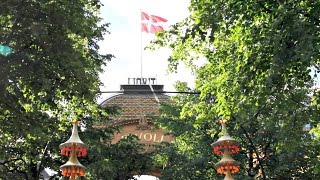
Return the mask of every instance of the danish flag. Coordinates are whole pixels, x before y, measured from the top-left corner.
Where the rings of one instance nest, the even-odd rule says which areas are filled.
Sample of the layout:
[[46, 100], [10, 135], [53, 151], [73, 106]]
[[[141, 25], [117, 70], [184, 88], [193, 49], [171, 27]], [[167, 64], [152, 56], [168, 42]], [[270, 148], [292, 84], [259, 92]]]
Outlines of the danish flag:
[[155, 33], [160, 31], [164, 31], [163, 26], [161, 26], [162, 23], [167, 22], [167, 19], [154, 15], [149, 15], [146, 13], [141, 11], [141, 31], [144, 32], [151, 33]]

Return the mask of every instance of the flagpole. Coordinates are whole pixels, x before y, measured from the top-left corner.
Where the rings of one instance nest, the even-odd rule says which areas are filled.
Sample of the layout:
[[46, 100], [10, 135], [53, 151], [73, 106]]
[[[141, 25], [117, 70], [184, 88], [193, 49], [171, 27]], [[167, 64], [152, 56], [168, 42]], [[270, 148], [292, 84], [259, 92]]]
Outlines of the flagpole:
[[142, 30], [141, 28], [142, 24], [142, 20], [141, 13], [142, 15], [142, 11], [140, 8], [140, 75], [142, 79], [143, 77], [143, 69], [142, 71], [143, 67], [143, 50], [142, 35]]
[[[166, 19], [159, 16], [153, 15], [149, 15], [146, 13], [142, 12], [141, 8], [140, 10], [140, 13], [141, 17], [140, 22], [141, 26], [140, 39], [140, 58], [141, 78], [143, 77], [143, 40], [143, 36], [142, 32], [152, 33], [156, 34], [155, 33], [159, 31], [163, 31], [163, 27], [157, 23], [162, 22], [160, 23], [167, 22], [167, 20]], [[142, 20], [148, 20], [149, 23], [146, 24], [142, 23]]]

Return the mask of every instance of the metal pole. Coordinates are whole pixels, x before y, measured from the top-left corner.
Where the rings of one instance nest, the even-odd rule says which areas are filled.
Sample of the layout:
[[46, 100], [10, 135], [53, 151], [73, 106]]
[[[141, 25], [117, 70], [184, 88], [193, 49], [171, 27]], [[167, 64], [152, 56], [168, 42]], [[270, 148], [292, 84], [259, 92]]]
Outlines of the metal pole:
[[143, 71], [142, 68], [143, 70], [143, 64], [142, 66], [143, 62], [143, 50], [142, 35], [142, 28], [141, 30], [142, 24], [142, 16], [141, 18], [142, 14], [141, 16], [142, 12], [140, 8], [140, 71], [141, 69], [140, 74], [142, 79], [143, 75], [142, 77]]
[[159, 105], [160, 103], [160, 102], [151, 84], [149, 84], [150, 90], [151, 88], [152, 94], [153, 94], [155, 98]]
[[75, 175], [73, 173], [70, 177], [70, 180], [75, 180]]
[[[75, 149], [76, 145], [74, 144], [72, 144], [72, 153], [71, 151], [72, 155], [70, 156], [75, 157], [76, 157], [76, 153]], [[75, 180], [76, 178], [74, 173], [72, 171], [71, 173], [70, 180]], [[74, 129], [74, 126], [73, 127]]]

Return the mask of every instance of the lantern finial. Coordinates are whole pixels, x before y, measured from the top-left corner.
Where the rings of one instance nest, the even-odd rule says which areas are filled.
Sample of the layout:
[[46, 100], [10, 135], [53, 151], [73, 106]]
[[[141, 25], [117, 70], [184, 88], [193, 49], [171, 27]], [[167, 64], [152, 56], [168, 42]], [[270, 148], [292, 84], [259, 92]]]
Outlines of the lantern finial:
[[215, 165], [219, 174], [224, 174], [225, 176], [224, 180], [234, 180], [234, 179], [230, 173], [234, 173], [239, 172], [239, 163], [233, 159], [230, 155], [231, 154], [237, 153], [239, 149], [239, 144], [237, 141], [230, 137], [230, 136], [227, 132], [225, 125], [226, 120], [222, 119], [220, 121], [222, 128], [222, 130], [224, 134], [215, 142], [211, 145], [215, 154], [222, 154], [223, 158], [217, 163]]
[[73, 126], [72, 130], [72, 134], [70, 138], [64, 143], [60, 144], [59, 147], [61, 150], [61, 154], [66, 156], [70, 156], [68, 162], [61, 166], [60, 167], [63, 176], [70, 176], [70, 179], [75, 179], [75, 177], [80, 176], [84, 176], [85, 172], [85, 167], [78, 161], [77, 157], [86, 156], [87, 154], [88, 146], [82, 142], [78, 134], [78, 120], [76, 119], [72, 121]]

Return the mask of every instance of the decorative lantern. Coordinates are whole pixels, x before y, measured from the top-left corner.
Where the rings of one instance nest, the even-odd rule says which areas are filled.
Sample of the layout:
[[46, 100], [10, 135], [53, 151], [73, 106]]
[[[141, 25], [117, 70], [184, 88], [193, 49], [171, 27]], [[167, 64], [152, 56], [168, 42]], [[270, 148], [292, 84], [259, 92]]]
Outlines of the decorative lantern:
[[215, 154], [222, 154], [223, 158], [217, 163], [215, 165], [219, 174], [224, 174], [225, 176], [224, 180], [232, 180], [234, 179], [231, 174], [238, 172], [239, 172], [239, 163], [233, 159], [230, 155], [230, 154], [234, 154], [238, 152], [239, 150], [239, 143], [235, 140], [229, 136], [225, 129], [225, 125], [223, 121], [221, 121], [222, 129], [223, 132], [224, 130], [224, 135], [219, 138], [216, 142], [211, 145]]
[[77, 121], [73, 121], [72, 135], [71, 136], [66, 142], [59, 145], [59, 147], [61, 150], [61, 154], [65, 156], [70, 156], [68, 162], [61, 166], [60, 167], [63, 176], [69, 176], [71, 180], [73, 180], [78, 176], [84, 176], [85, 174], [85, 167], [78, 161], [77, 157], [82, 157], [87, 155], [88, 147], [87, 145], [82, 142], [78, 134], [78, 121], [76, 120]]

